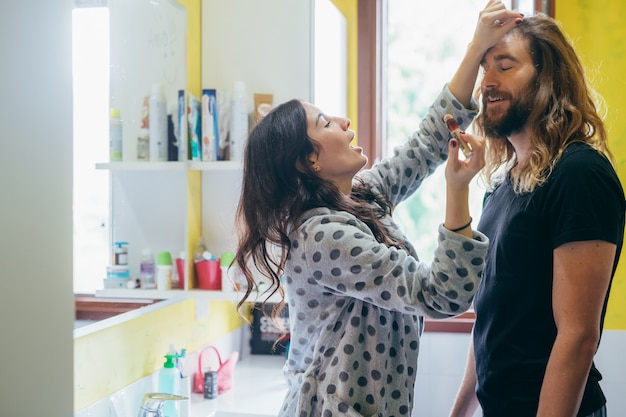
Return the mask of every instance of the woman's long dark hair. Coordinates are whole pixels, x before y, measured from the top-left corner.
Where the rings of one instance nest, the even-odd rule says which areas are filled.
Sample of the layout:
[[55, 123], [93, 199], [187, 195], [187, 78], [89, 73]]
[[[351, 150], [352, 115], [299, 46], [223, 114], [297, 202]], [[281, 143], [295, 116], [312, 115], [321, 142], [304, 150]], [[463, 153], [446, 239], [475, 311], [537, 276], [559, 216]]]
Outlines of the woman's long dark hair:
[[[267, 114], [252, 130], [245, 148], [242, 188], [237, 211], [238, 246], [234, 259], [248, 281], [246, 293], [238, 305], [239, 309], [255, 287], [255, 281], [249, 262], [251, 261], [259, 272], [270, 280], [270, 288], [263, 292], [269, 296], [278, 292], [284, 300], [284, 292], [280, 280], [291, 245], [288, 234], [298, 223], [304, 212], [313, 208], [322, 207], [349, 212], [367, 224], [373, 232], [379, 242], [392, 246], [401, 247], [401, 242], [396, 242], [386, 231], [379, 219], [392, 210], [391, 206], [386, 199], [376, 195], [360, 181], [354, 181], [351, 198], [346, 198], [333, 183], [322, 178], [311, 167], [309, 156], [316, 152], [317, 145], [307, 134], [307, 116], [302, 102], [295, 99], [279, 105]], [[282, 307], [282, 301], [274, 310], [279, 311]], [[374, 210], [369, 202], [377, 202]]]

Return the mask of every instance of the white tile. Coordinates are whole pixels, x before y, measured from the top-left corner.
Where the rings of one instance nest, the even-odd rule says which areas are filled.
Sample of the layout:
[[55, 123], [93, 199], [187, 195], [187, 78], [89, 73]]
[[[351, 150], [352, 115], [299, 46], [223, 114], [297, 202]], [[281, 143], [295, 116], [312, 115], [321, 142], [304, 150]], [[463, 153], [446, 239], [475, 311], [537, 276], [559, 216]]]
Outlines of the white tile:
[[[626, 384], [626, 331], [604, 330], [599, 348], [595, 358], [595, 364], [603, 376], [603, 383], [618, 383]], [[626, 391], [623, 391], [622, 396], [626, 396]]]
[[620, 384], [609, 384], [601, 382], [601, 386], [605, 395], [607, 399], [607, 415], [613, 417], [617, 417], [626, 416], [626, 383]]
[[[448, 376], [433, 376], [426, 378], [418, 378], [415, 390], [415, 400], [413, 412], [413, 417], [447, 416], [449, 413], [455, 399], [456, 394], [462, 377]], [[482, 416], [479, 409], [475, 414], [476, 417]]]
[[428, 348], [420, 350], [418, 378], [421, 370], [421, 375], [447, 375], [452, 376], [461, 375], [464, 373], [470, 339], [470, 335], [465, 333], [425, 333], [422, 337], [422, 341]]

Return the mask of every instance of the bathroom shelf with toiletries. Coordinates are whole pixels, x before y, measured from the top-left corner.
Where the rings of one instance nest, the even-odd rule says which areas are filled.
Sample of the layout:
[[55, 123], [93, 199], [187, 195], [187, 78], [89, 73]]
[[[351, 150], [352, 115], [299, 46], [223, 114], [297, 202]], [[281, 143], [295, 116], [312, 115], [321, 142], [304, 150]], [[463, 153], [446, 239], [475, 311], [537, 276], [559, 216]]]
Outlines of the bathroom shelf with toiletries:
[[[156, 253], [164, 250], [187, 260], [193, 259], [197, 237], [205, 234], [209, 237], [212, 248], [218, 253], [232, 250], [233, 242], [222, 242], [232, 239], [233, 234], [229, 228], [233, 220], [234, 209], [228, 206], [224, 209], [222, 196], [228, 195], [227, 204], [233, 205], [232, 199], [238, 192], [234, 191], [241, 177], [242, 163], [235, 161], [115, 161], [96, 163], [95, 169], [109, 171], [111, 176], [111, 244], [121, 241], [128, 242], [129, 274], [133, 281], [140, 276], [139, 263], [140, 253], [147, 248]], [[184, 279], [182, 285], [175, 285], [176, 281], [171, 282], [176, 288], [154, 289], [150, 287], [144, 288], [142, 278], [142, 288], [133, 288], [130, 283], [107, 285], [95, 295], [99, 297], [139, 297], [170, 298], [182, 296], [188, 291], [198, 289], [198, 279]], [[186, 262], [183, 268], [187, 277], [194, 276], [193, 264]], [[207, 297], [206, 291], [199, 291], [198, 296]], [[215, 294], [210, 298], [217, 299]]]

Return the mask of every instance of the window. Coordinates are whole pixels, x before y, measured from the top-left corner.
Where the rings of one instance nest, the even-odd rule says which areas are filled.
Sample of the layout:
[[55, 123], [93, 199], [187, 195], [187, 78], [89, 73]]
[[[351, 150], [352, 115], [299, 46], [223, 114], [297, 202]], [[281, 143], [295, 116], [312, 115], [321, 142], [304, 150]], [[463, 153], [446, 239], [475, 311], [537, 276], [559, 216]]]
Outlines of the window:
[[[92, 4], [81, 8], [77, 0], [77, 7], [73, 10], [72, 23], [72, 34], [74, 122], [74, 156], [73, 211], [74, 247], [73, 251], [74, 265], [74, 293], [93, 293], [104, 277], [103, 265], [109, 264], [109, 172], [94, 169], [96, 162], [108, 161], [108, 120], [106, 116], [109, 112], [109, 9], [92, 0]], [[91, 3], [87, 0], [82, 3]]]
[[[419, 120], [426, 115], [428, 107], [446, 82], [451, 78], [462, 58], [467, 44], [471, 39], [479, 14], [486, 4], [485, 0], [441, 0], [434, 2], [407, 0], [381, 0], [374, 2], [359, 2], [359, 29], [359, 137], [370, 143], [360, 143], [373, 161], [389, 155], [394, 147], [403, 142], [418, 126]], [[444, 169], [442, 165], [432, 176], [425, 181], [418, 192], [396, 209], [394, 215], [423, 260], [430, 261], [436, 244], [434, 237], [437, 225], [444, 220], [445, 192]], [[505, 1], [508, 7], [520, 10], [527, 15], [533, 14], [533, 9], [552, 11], [552, 2], [527, 0], [517, 1]], [[476, 178], [471, 186], [470, 209], [476, 226], [479, 220], [484, 189]]]
[[[484, 8], [485, 0], [440, 0], [436, 2], [417, 2], [409, 0], [389, 0], [387, 18], [387, 74], [383, 89], [386, 93], [386, 121], [387, 133], [382, 135], [387, 141], [383, 145], [383, 156], [391, 155], [394, 147], [403, 143], [416, 128], [444, 84], [451, 79], [466, 50], [467, 45], [473, 34], [479, 11]], [[435, 237], [437, 225], [443, 222], [445, 210], [445, 191], [444, 164], [438, 167], [434, 174], [425, 180], [418, 191], [395, 210], [394, 217], [415, 247], [420, 258], [427, 262], [431, 260], [437, 244]], [[474, 219], [474, 227], [478, 223], [484, 191], [475, 178], [470, 187], [470, 212]]]

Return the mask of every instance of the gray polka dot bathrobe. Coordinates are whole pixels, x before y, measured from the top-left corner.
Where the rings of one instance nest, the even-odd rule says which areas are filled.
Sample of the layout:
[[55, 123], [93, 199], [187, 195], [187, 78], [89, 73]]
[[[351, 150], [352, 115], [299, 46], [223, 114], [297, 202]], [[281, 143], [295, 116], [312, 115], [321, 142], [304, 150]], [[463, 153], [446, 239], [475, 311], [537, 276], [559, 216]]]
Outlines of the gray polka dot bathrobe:
[[[405, 242], [408, 252], [378, 243], [368, 227], [349, 213], [319, 207], [308, 212], [290, 235], [292, 246], [285, 272], [285, 286], [290, 318], [290, 349], [284, 369], [288, 385], [288, 391], [279, 417], [411, 416], [420, 337], [423, 329], [423, 317], [444, 318], [460, 314], [469, 308], [481, 274], [488, 244], [487, 236], [475, 231], [471, 239], [438, 226], [438, 245], [431, 262], [420, 262], [412, 244]], [[475, 110], [464, 109], [445, 86], [427, 115], [405, 145], [396, 148], [393, 156], [358, 174], [396, 205], [413, 193], [428, 175], [447, 158], [449, 133], [442, 117], [447, 113], [452, 114], [463, 129], [475, 115]], [[389, 215], [384, 221], [388, 229], [399, 239], [405, 238]]]

